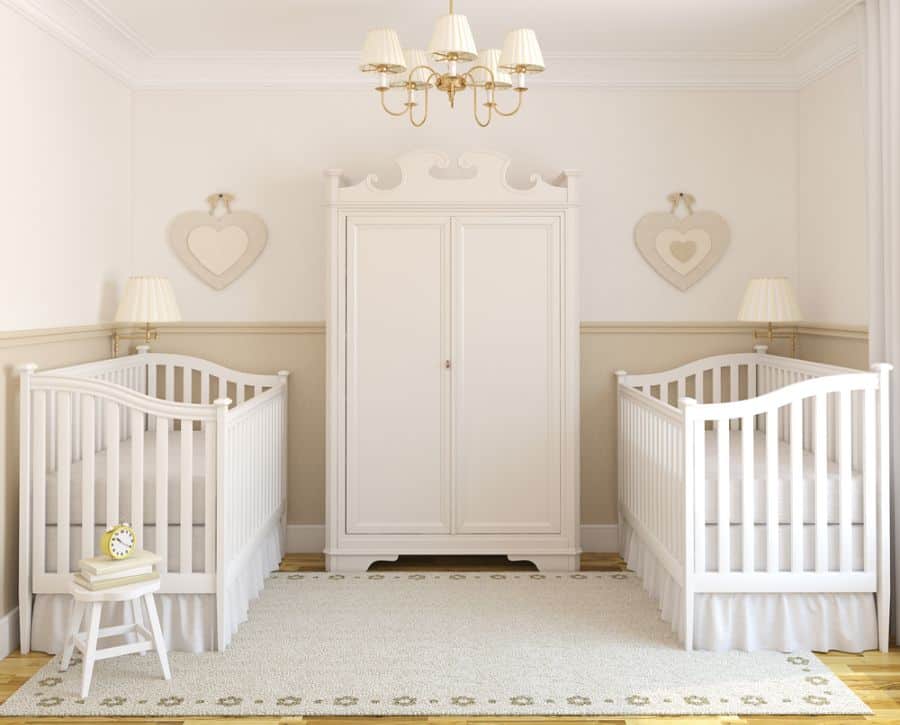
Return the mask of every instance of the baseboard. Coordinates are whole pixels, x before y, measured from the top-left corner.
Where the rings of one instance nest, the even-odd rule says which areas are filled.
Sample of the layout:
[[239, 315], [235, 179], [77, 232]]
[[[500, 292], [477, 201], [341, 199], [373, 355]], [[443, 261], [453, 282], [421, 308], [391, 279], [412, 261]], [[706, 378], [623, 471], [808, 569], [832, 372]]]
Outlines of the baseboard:
[[325, 546], [325, 525], [301, 524], [288, 524], [287, 529], [287, 552], [292, 553], [322, 553]]
[[606, 553], [617, 552], [619, 548], [618, 537], [618, 526], [615, 524], [583, 524], [581, 527], [581, 547], [584, 552]]
[[[287, 551], [291, 553], [321, 553], [325, 545], [325, 525], [301, 524], [288, 524], [287, 529]], [[587, 524], [581, 526], [581, 548], [587, 552], [614, 552], [618, 550], [618, 528], [616, 524]]]
[[19, 613], [18, 606], [0, 618], [0, 659], [4, 658], [19, 648]]

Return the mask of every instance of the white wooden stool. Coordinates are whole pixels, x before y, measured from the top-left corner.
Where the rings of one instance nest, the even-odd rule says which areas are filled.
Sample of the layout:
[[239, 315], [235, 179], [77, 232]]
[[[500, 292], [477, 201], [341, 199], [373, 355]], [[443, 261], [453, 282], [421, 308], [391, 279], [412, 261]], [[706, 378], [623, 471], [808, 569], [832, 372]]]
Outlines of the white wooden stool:
[[[73, 582], [70, 590], [75, 600], [69, 627], [69, 631], [60, 665], [60, 671], [67, 671], [75, 647], [83, 654], [83, 670], [81, 698], [88, 697], [94, 663], [98, 660], [134, 653], [143, 653], [154, 648], [159, 658], [164, 678], [168, 681], [171, 677], [166, 650], [153, 595], [161, 588], [159, 579], [96, 591], [89, 590]], [[99, 628], [103, 604], [108, 602], [131, 602], [135, 623], [103, 628]], [[139, 641], [101, 649], [97, 648], [98, 640], [102, 638], [133, 633], [137, 635]], [[141, 606], [142, 599], [147, 610], [151, 631], [144, 626]], [[80, 632], [81, 622], [88, 613], [88, 631]]]

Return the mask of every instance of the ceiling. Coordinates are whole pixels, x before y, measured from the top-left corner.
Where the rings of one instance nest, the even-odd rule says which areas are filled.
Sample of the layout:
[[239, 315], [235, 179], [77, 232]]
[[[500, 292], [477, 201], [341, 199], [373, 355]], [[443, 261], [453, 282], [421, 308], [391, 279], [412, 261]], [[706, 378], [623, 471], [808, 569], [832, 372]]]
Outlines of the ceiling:
[[[853, 0], [456, 0], [456, 12], [467, 14], [480, 48], [501, 46], [506, 31], [515, 27], [535, 27], [545, 53], [691, 54], [759, 57], [784, 55], [811, 33], [845, 11]], [[434, 19], [447, 11], [446, 0], [85, 0], [92, 8], [150, 54], [230, 53], [256, 51], [356, 51], [368, 28], [380, 26], [396, 27], [404, 46], [427, 46]]]

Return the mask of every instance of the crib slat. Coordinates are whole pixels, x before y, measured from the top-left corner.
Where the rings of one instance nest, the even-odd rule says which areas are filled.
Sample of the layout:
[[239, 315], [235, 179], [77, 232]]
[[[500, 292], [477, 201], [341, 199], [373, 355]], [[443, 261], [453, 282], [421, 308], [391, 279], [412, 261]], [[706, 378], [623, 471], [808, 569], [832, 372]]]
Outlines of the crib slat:
[[201, 393], [200, 398], [200, 403], [205, 405], [210, 403], [210, 376], [208, 371], [203, 370], [200, 374]]
[[[695, 569], [697, 573], [706, 573], [706, 552], [707, 544], [705, 520], [706, 516], [706, 502], [705, 498], [706, 486], [705, 429], [705, 421], [696, 421], [694, 432], [694, 476], [693, 489], [695, 510], [694, 515], [695, 535], [694, 539], [695, 555]], [[641, 449], [638, 449], [638, 457], [642, 457]]]
[[131, 409], [130, 414], [131, 446], [131, 524], [135, 531], [137, 548], [143, 548], [144, 544], [143, 484], [144, 456], [143, 412], [136, 409]]
[[749, 400], [757, 396], [757, 383], [758, 367], [754, 362], [747, 365], [747, 396]]
[[874, 573], [877, 565], [876, 550], [876, 536], [877, 532], [876, 511], [876, 436], [875, 391], [870, 389], [864, 391], [863, 408], [863, 500], [864, 510], [863, 514], [864, 530], [864, 571]]
[[717, 455], [718, 469], [717, 482], [718, 514], [717, 518], [718, 530], [718, 573], [728, 573], [730, 569], [730, 498], [731, 494], [730, 475], [730, 440], [729, 436], [730, 424], [730, 419], [720, 419], [716, 421], [717, 439]]
[[686, 378], [682, 377], [677, 379], [677, 387], [675, 404], [677, 405], [679, 400], [685, 397], [686, 385]]
[[155, 510], [156, 554], [160, 556], [159, 569], [162, 574], [168, 571], [168, 501], [169, 459], [168, 446], [169, 436], [167, 419], [153, 417], [156, 430], [155, 437], [156, 470], [155, 491]]
[[106, 401], [104, 405], [105, 439], [105, 449], [107, 467], [106, 484], [106, 525], [107, 529], [119, 522], [119, 433], [120, 429], [119, 414], [119, 405]]
[[33, 535], [33, 572], [38, 575], [46, 572], [45, 546], [46, 514], [47, 437], [47, 394], [43, 391], [34, 391], [32, 401], [32, 419], [33, 427], [32, 436], [33, 488], [32, 495], [33, 531], [37, 535]]
[[241, 383], [239, 381], [235, 381], [236, 391], [236, 400], [237, 404], [242, 404], [245, 400], [245, 386]]
[[193, 399], [192, 391], [193, 375], [193, 369], [186, 365], [182, 368], [183, 376], [183, 382], [182, 401], [186, 403], [191, 403]]
[[180, 573], [185, 574], [192, 573], [192, 539], [193, 519], [192, 505], [193, 488], [192, 481], [193, 477], [192, 428], [191, 421], [181, 420], [181, 433], [180, 454], [181, 458], [180, 485], [181, 495], [180, 518], [180, 544], [179, 548], [180, 560]]
[[164, 367], [165, 395], [165, 400], [170, 401], [174, 400], [174, 366], [167, 363]]
[[[146, 367], [146, 389], [148, 397], [157, 398], [157, 377], [158, 379], [157, 367], [155, 363], [148, 363]], [[149, 431], [156, 431], [157, 420], [156, 416], [148, 416], [147, 426]]]
[[[729, 402], [734, 402], [738, 400], [739, 396], [739, 366], [735, 364], [731, 364], [729, 367]], [[730, 421], [730, 428], [733, 430], [738, 430], [739, 426], [739, 420], [735, 418]]]
[[57, 395], [55, 391], [51, 390], [47, 392], [48, 439], [47, 442], [47, 455], [49, 459], [49, 471], [55, 471], [57, 467], [57, 420], [56, 411]]
[[839, 530], [840, 552], [840, 571], [847, 572], [852, 570], [851, 507], [851, 423], [850, 392], [845, 390], [839, 392], [839, 454], [838, 458], [839, 474]]
[[780, 568], [779, 555], [778, 526], [779, 522], [778, 499], [779, 480], [778, 475], [778, 422], [779, 410], [775, 408], [766, 412], [765, 416], [766, 424], [766, 456], [767, 470], [766, 493], [766, 529], [767, 571], [776, 573]]
[[721, 389], [722, 367], [714, 367], [712, 370], [713, 403], [721, 403]]
[[83, 558], [89, 558], [94, 555], [95, 497], [95, 477], [96, 473], [95, 448], [95, 402], [93, 397], [82, 395], [81, 400], [82, 471], [81, 532], [82, 539], [81, 554]]
[[828, 556], [828, 485], [827, 464], [827, 395], [821, 392], [815, 396], [815, 445], [814, 449], [815, 467], [815, 500], [816, 504], [815, 525], [816, 569], [817, 573], [824, 573], [829, 569]]
[[57, 573], [68, 573], [70, 568], [69, 554], [70, 532], [71, 446], [72, 424], [71, 395], [60, 391], [57, 395], [57, 459], [58, 463], [57, 476]]
[[794, 400], [790, 406], [790, 444], [791, 466], [791, 480], [790, 484], [791, 500], [790, 528], [791, 534], [791, 568], [793, 572], [798, 573], [803, 571], [803, 519], [804, 515], [803, 506], [804, 493], [803, 466], [803, 438], [802, 415], [802, 401]]
[[204, 559], [205, 571], [211, 573], [215, 571], [215, 541], [216, 499], [216, 473], [215, 428], [213, 423], [208, 422], [204, 424], [204, 456], [205, 496], [204, 529], [205, 544]]
[[701, 370], [695, 375], [695, 397], [698, 403], [702, 404], [704, 401], [704, 395], [705, 371]]
[[755, 524], [754, 499], [755, 494], [754, 459], [753, 416], [746, 416], [741, 419], [742, 459], [742, 513], [741, 517], [742, 531], [742, 564], [744, 573], [751, 573], [755, 571], [755, 559], [754, 542]]

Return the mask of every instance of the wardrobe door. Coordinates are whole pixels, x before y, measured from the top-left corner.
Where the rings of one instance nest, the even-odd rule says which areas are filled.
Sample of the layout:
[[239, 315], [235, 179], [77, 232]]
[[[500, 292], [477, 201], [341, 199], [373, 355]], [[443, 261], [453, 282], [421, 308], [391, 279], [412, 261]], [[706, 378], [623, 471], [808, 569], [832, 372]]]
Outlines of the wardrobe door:
[[453, 218], [453, 312], [454, 460], [455, 531], [459, 533], [556, 533], [560, 532], [561, 448], [560, 222], [557, 217], [527, 218]]
[[450, 226], [448, 218], [350, 218], [347, 222], [347, 262], [346, 357], [347, 372], [346, 487], [347, 533], [441, 533], [450, 531], [449, 453], [450, 371], [444, 365], [449, 356], [450, 304], [449, 300]]

